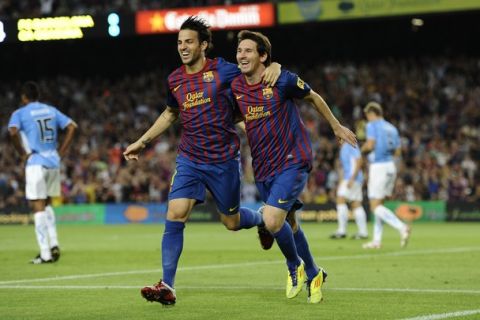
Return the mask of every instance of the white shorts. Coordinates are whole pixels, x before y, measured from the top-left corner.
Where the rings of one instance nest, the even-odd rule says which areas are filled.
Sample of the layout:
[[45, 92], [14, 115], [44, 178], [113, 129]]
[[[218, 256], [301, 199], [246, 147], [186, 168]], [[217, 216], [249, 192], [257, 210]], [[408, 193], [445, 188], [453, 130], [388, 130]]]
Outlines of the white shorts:
[[60, 169], [56, 168], [49, 169], [44, 167], [40, 165], [31, 165], [26, 167], [25, 171], [26, 185], [26, 199], [31, 200], [47, 199], [47, 197], [56, 197], [60, 196]]
[[368, 193], [368, 198], [381, 200], [388, 196], [391, 196], [393, 191], [396, 177], [396, 167], [394, 162], [384, 162], [382, 163], [374, 163], [370, 164], [369, 168]]
[[362, 188], [362, 184], [356, 181], [355, 180], [351, 188], [348, 188], [348, 180], [342, 180], [339, 185], [337, 191], [337, 196], [342, 197], [348, 200], [349, 201], [360, 201], [360, 203], [363, 199]]

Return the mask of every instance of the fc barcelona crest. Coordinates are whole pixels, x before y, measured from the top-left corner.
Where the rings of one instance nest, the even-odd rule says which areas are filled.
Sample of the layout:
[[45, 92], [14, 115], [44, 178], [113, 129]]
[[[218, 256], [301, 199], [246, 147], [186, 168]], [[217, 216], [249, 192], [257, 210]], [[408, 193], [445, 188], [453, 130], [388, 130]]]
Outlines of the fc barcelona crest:
[[208, 71], [203, 73], [203, 81], [206, 82], [212, 82], [214, 80], [214, 76], [213, 71]]
[[267, 99], [271, 99], [273, 96], [273, 92], [272, 88], [264, 88], [263, 90], [262, 88], [262, 93], [264, 98]]

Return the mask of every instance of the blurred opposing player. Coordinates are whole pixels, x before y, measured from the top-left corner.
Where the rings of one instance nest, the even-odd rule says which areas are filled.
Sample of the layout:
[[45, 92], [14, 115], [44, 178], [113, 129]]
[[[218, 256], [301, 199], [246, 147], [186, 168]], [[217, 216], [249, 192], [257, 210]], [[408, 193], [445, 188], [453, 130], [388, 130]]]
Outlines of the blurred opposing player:
[[347, 202], [351, 202], [351, 208], [354, 214], [356, 225], [357, 223], [358, 232], [351, 239], [364, 239], [368, 238], [368, 234], [366, 220], [366, 214], [362, 204], [363, 197], [362, 190], [363, 179], [362, 166], [362, 159], [359, 147], [354, 147], [347, 143], [342, 143], [340, 151], [340, 160], [342, 168], [340, 183], [338, 187], [336, 203], [337, 210], [338, 228], [336, 232], [329, 237], [333, 239], [341, 239], [346, 237], [348, 220], [348, 209]]
[[394, 158], [401, 156], [400, 141], [398, 130], [390, 123], [383, 118], [383, 110], [380, 104], [373, 102], [369, 102], [364, 109], [368, 122], [366, 128], [367, 141], [361, 148], [362, 153], [369, 153], [368, 158], [370, 165], [369, 164], [368, 196], [370, 203], [370, 209], [375, 215], [373, 237], [372, 241], [364, 244], [362, 248], [369, 249], [380, 249], [383, 231], [383, 222], [387, 223], [399, 231], [401, 239], [400, 243], [401, 247], [406, 247], [410, 234], [410, 227], [404, 223], [390, 210], [383, 205], [384, 199], [392, 194], [397, 173]]
[[306, 237], [294, 218], [290, 220], [292, 227], [285, 221], [287, 214], [297, 202], [297, 198], [304, 188], [311, 167], [312, 157], [311, 142], [293, 99], [304, 99], [312, 103], [318, 112], [326, 118], [339, 139], [343, 139], [352, 144], [356, 143], [355, 135], [345, 127], [341, 126], [321, 97], [315, 92], [295, 74], [285, 70], [281, 73], [276, 86], [272, 88], [262, 84], [261, 76], [271, 60], [271, 43], [263, 34], [244, 30], [238, 34], [237, 60], [242, 74], [232, 81], [232, 90], [245, 124], [245, 128], [251, 150], [253, 166], [256, 184], [264, 204], [263, 217], [267, 230], [272, 233], [286, 260], [288, 270], [286, 295], [289, 299], [298, 296], [306, 279], [309, 303], [319, 303], [322, 299], [321, 287], [326, 276], [324, 270], [317, 267], [310, 252]]
[[[39, 102], [40, 92], [36, 82], [26, 82], [21, 89], [21, 100], [24, 105], [13, 113], [8, 124], [9, 132], [15, 148], [22, 158], [22, 165], [26, 164], [25, 170], [26, 186], [26, 197], [33, 208], [36, 238], [41, 252], [31, 263], [38, 264], [58, 261], [60, 254], [54, 212], [50, 204], [50, 197], [60, 196], [60, 160], [66, 153], [72, 141], [77, 126], [73, 120], [52, 106]], [[65, 137], [57, 153], [58, 128], [67, 130]]]
[[[153, 125], [140, 139], [128, 146], [124, 153], [126, 160], [138, 159], [138, 155], [148, 143], [160, 135], [180, 116], [183, 131], [179, 145], [176, 169], [171, 182], [166, 223], [162, 243], [162, 255], [163, 279], [155, 285], [146, 287], [141, 290], [142, 296], [149, 301], [155, 301], [167, 305], [173, 305], [176, 301], [174, 286], [175, 276], [179, 259], [183, 248], [183, 237], [185, 224], [195, 204], [204, 202], [206, 189], [210, 191], [216, 203], [221, 220], [228, 230], [246, 229], [263, 224], [261, 213], [245, 208], [240, 208], [240, 181], [239, 138], [234, 128], [233, 115], [233, 98], [230, 87], [231, 82], [240, 72], [236, 64], [228, 63], [223, 58], [209, 59], [205, 57], [212, 45], [210, 28], [203, 20], [196, 17], [190, 17], [182, 25], [178, 35], [177, 48], [183, 65], [168, 76], [168, 92], [166, 108]], [[279, 65], [275, 64], [273, 75], [269, 72], [264, 78], [273, 79], [272, 86], [280, 73]]]

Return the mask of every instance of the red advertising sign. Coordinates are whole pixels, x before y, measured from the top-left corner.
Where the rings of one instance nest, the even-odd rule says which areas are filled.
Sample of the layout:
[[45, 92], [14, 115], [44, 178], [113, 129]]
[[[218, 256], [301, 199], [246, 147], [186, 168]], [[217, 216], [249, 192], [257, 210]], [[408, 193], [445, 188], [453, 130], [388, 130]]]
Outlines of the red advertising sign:
[[263, 3], [259, 4], [202, 7], [167, 10], [143, 11], [136, 12], [136, 30], [137, 34], [171, 33], [179, 30], [182, 23], [190, 16], [198, 16], [206, 20], [210, 25], [212, 30], [225, 29], [238, 29], [250, 27], [266, 27], [274, 25], [274, 6], [270, 3]]

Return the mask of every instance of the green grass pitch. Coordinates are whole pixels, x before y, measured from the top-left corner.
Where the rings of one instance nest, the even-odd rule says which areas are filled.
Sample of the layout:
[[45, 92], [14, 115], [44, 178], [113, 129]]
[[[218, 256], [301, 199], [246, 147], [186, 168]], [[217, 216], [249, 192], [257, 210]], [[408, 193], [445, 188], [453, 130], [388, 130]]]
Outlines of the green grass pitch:
[[[324, 286], [324, 301], [317, 305], [307, 304], [305, 289], [296, 299], [286, 300], [285, 295], [286, 268], [277, 245], [268, 251], [261, 250], [256, 235], [256, 229], [228, 232], [220, 223], [204, 224], [189, 223], [185, 231], [185, 241], [176, 281], [177, 305], [167, 308], [157, 303], [147, 303], [140, 295], [140, 288], [154, 283], [161, 277], [160, 243], [164, 225], [86, 226], [58, 226], [62, 255], [59, 263], [44, 265], [31, 265], [27, 262], [37, 254], [33, 226], [0, 226], [0, 319], [279, 319], [405, 319], [470, 310], [472, 315], [463, 314], [465, 319], [480, 319], [480, 223], [414, 223], [411, 241], [406, 249], [399, 249], [399, 235], [392, 229], [386, 226], [382, 250], [366, 251], [361, 248], [361, 242], [353, 240], [329, 240], [328, 235], [336, 229], [334, 224], [302, 224], [317, 262], [328, 271], [328, 279]], [[350, 225], [352, 234], [355, 226]]]

